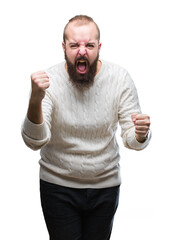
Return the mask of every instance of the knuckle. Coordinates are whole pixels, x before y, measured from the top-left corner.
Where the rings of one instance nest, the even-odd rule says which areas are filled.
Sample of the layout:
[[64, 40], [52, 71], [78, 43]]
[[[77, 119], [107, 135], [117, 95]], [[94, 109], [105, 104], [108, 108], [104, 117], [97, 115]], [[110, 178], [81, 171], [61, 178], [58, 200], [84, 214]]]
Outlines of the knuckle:
[[146, 115], [146, 119], [149, 123], [150, 121], [150, 116], [148, 115]]
[[148, 125], [152, 124], [151, 123], [149, 120], [145, 123]]

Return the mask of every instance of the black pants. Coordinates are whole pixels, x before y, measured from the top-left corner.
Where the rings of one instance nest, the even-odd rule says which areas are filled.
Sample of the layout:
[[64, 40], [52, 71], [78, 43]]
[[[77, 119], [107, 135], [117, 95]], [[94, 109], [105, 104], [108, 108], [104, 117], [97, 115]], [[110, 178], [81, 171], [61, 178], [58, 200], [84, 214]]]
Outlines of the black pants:
[[44, 216], [48, 231], [50, 236], [50, 240], [106, 240], [110, 239], [113, 223], [114, 215], [118, 206], [119, 196], [119, 186], [107, 188], [97, 189], [93, 189], [89, 188], [85, 189], [80, 189], [65, 187], [50, 183], [40, 180], [40, 184], [41, 202]]

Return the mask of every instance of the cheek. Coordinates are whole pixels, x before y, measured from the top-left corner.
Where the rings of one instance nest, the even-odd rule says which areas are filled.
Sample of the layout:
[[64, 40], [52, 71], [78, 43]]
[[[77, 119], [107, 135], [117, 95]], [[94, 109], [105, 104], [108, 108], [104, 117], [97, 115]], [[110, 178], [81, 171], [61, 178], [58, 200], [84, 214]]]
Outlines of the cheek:
[[98, 55], [99, 51], [98, 49], [95, 50], [90, 52], [90, 55], [94, 58]]
[[66, 51], [66, 54], [69, 59], [72, 63], [74, 63], [77, 56], [77, 51], [72, 50], [74, 51], [68, 50], [70, 51]]
[[90, 52], [88, 55], [92, 63], [94, 60], [95, 60], [99, 53], [99, 51], [92, 51], [94, 52]]

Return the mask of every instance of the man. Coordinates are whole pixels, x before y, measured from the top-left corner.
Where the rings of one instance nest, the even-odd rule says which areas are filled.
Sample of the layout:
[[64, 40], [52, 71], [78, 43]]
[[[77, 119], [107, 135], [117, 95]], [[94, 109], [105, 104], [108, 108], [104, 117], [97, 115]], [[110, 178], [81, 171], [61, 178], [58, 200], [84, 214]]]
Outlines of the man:
[[37, 72], [31, 75], [32, 88], [28, 111], [22, 129], [22, 135], [26, 144], [34, 150], [41, 149], [40, 172], [40, 186], [42, 207], [46, 223], [51, 240], [105, 240], [110, 239], [114, 216], [118, 206], [119, 190], [121, 182], [119, 162], [120, 158], [118, 145], [115, 137], [118, 121], [120, 124], [124, 146], [130, 149], [141, 150], [148, 145], [151, 135], [149, 130], [150, 122], [149, 116], [141, 113], [136, 89], [130, 76], [126, 70], [112, 63], [99, 59], [99, 53], [101, 48], [99, 28], [92, 18], [80, 14], [69, 21], [64, 30], [63, 48], [66, 61], [52, 67], [45, 71]]

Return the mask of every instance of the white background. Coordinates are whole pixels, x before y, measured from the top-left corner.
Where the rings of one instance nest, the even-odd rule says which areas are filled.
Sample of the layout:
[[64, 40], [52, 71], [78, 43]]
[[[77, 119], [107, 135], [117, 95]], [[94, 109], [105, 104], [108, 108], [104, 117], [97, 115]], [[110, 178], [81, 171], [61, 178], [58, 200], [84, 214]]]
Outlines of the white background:
[[119, 129], [117, 136], [121, 151], [121, 163], [122, 183], [119, 207], [116, 214], [111, 239], [124, 240], [128, 239], [139, 240], [145, 240], [162, 239], [169, 240], [173, 239], [172, 225], [173, 221], [173, 175], [172, 139], [173, 133], [172, 129], [173, 121], [172, 107], [173, 57], [173, 18], [171, 0], [116, 0], [96, 1], [90, 0], [84, 1], [32, 0], [28, 1], [16, 0], [7, 0], [0, 4], [0, 21], [1, 25], [0, 32], [0, 70], [0, 88], [0, 107], [1, 111], [0, 124], [1, 157], [0, 164], [0, 239], [7, 240], [15, 239], [22, 240], [47, 240], [48, 236], [44, 221], [40, 204], [39, 191], [39, 151], [35, 152], [25, 146], [21, 137], [20, 129], [27, 110], [30, 87], [30, 74], [36, 71], [45, 69], [65, 59], [61, 46], [63, 28], [70, 18], [77, 14], [86, 14], [94, 18], [100, 27], [102, 47], [100, 57], [118, 64], [127, 69], [135, 82], [138, 92], [143, 112], [151, 115], [153, 138], [147, 149], [139, 152], [128, 150], [123, 147]]

